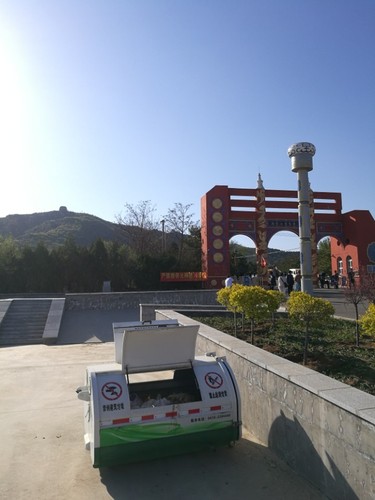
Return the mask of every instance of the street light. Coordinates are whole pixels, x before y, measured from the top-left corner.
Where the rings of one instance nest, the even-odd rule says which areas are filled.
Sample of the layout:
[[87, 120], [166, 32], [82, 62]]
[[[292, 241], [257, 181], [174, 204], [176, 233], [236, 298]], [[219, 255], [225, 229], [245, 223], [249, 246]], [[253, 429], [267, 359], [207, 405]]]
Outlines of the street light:
[[292, 171], [297, 173], [298, 187], [298, 194], [299, 206], [298, 204], [299, 220], [300, 254], [301, 259], [302, 291], [311, 294], [313, 293], [312, 272], [312, 260], [311, 237], [310, 217], [309, 190], [310, 186], [308, 176], [308, 172], [313, 169], [313, 163], [312, 159], [316, 150], [313, 144], [306, 142], [291, 145], [288, 150], [288, 155], [291, 160]]
[[166, 249], [165, 234], [165, 221], [163, 218], [160, 222], [162, 226], [162, 252], [164, 253]]

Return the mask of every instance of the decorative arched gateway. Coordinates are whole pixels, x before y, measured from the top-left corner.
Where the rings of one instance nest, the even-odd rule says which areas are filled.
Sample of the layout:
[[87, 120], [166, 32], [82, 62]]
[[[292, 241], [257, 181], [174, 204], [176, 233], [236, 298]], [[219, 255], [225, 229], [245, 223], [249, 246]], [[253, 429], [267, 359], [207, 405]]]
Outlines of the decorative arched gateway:
[[[230, 272], [230, 253], [229, 242], [231, 238], [237, 235], [249, 236], [255, 242], [258, 276], [265, 277], [268, 271], [266, 265], [269, 240], [278, 232], [287, 230], [299, 235], [298, 192], [290, 190], [266, 190], [259, 174], [257, 189], [233, 188], [226, 186], [215, 186], [201, 198], [202, 271], [207, 274], [206, 288], [219, 288], [224, 285], [224, 281]], [[347, 273], [349, 264], [354, 272], [364, 269], [368, 272], [375, 272], [375, 222], [370, 212], [361, 210], [342, 213], [341, 193], [325, 192], [314, 192], [310, 190], [310, 216], [312, 263], [314, 279], [318, 274], [317, 257], [317, 242], [328, 235], [331, 239], [332, 272], [339, 270], [339, 263], [343, 273]]]

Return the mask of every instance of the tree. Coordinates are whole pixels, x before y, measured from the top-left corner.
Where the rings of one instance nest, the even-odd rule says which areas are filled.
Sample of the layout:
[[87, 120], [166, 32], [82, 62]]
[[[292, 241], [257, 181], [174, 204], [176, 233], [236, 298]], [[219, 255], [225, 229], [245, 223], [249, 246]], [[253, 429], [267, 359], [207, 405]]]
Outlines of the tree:
[[331, 267], [331, 245], [330, 238], [328, 237], [321, 240], [318, 244], [317, 252], [318, 268], [320, 273], [324, 272], [328, 275], [331, 275], [332, 270]]
[[20, 249], [12, 237], [8, 237], [4, 238], [0, 236], [0, 292], [5, 292], [18, 291], [17, 282], [20, 258]]
[[63, 286], [63, 291], [74, 292], [84, 292], [91, 291], [91, 285], [90, 288], [87, 284], [91, 278], [90, 274], [87, 267], [88, 259], [88, 252], [86, 248], [78, 247], [72, 238], [68, 238], [61, 247], [57, 248], [55, 254], [58, 260]]
[[93, 276], [93, 283], [95, 291], [101, 291], [103, 282], [109, 280], [109, 268], [108, 255], [106, 247], [103, 241], [99, 237], [91, 246], [89, 251], [91, 263], [91, 272]]
[[270, 306], [273, 302], [266, 290], [258, 286], [253, 286], [235, 285], [231, 287], [231, 292], [229, 298], [229, 302], [234, 309], [244, 314], [246, 319], [250, 320], [251, 332], [251, 344], [253, 344], [254, 338], [254, 327], [256, 322], [266, 319], [270, 314]]
[[236, 337], [237, 335], [237, 319], [236, 315], [237, 313], [237, 309], [236, 305], [233, 305], [230, 299], [233, 292], [236, 288], [241, 286], [242, 285], [235, 284], [230, 287], [225, 287], [220, 289], [217, 293], [217, 301], [225, 307], [228, 309], [226, 310], [233, 312], [234, 318], [234, 331]]
[[290, 318], [296, 321], [304, 323], [305, 327], [305, 333], [303, 357], [303, 364], [305, 365], [307, 361], [309, 339], [312, 329], [315, 328], [321, 327], [334, 315], [334, 307], [328, 300], [314, 297], [304, 292], [292, 292], [289, 297], [287, 304], [287, 308]]
[[[235, 242], [231, 241], [229, 244], [230, 256], [230, 275], [240, 275], [251, 274], [256, 273], [256, 258], [254, 249], [250, 249], [239, 244]], [[250, 254], [251, 250], [254, 252], [253, 255]], [[252, 257], [252, 262], [248, 260]]]
[[202, 260], [201, 237], [201, 227], [197, 224], [189, 227], [189, 234], [185, 236], [184, 251], [182, 256], [182, 260], [181, 265], [184, 265], [182, 270], [191, 271], [200, 271], [202, 266]]
[[153, 255], [155, 252], [160, 253], [160, 245], [158, 245], [158, 241], [159, 235], [157, 231], [159, 224], [155, 219], [155, 212], [156, 210], [149, 200], [141, 201], [134, 205], [127, 203], [125, 205], [125, 215], [117, 215], [116, 219], [121, 228], [128, 238], [128, 243], [136, 255]]
[[185, 240], [185, 236], [188, 232], [191, 227], [194, 226], [193, 219], [193, 215], [190, 211], [192, 204], [183, 205], [182, 203], [175, 203], [173, 209], [168, 209], [168, 213], [164, 217], [164, 218], [168, 231], [173, 231], [177, 233], [179, 242], [178, 247], [178, 264], [181, 262]]
[[349, 288], [344, 289], [344, 295], [346, 302], [353, 304], [355, 311], [355, 317], [356, 315], [355, 324], [355, 340], [356, 346], [359, 346], [360, 333], [359, 332], [359, 312], [358, 308], [359, 304], [365, 300], [365, 291], [361, 284], [360, 285]]
[[108, 261], [108, 278], [111, 282], [111, 290], [116, 292], [124, 290], [129, 287], [128, 281], [129, 275], [129, 270], [131, 266], [129, 256], [129, 249], [126, 245], [122, 245], [116, 241], [105, 241], [105, 246], [107, 251]]
[[50, 292], [54, 291], [54, 282], [55, 268], [51, 266], [52, 260], [50, 257], [50, 253], [43, 243], [39, 243], [34, 249], [28, 246], [23, 247], [21, 252], [20, 267], [20, 271], [23, 281], [23, 291], [35, 293], [44, 292]]
[[363, 291], [364, 296], [368, 301], [374, 303], [375, 305], [375, 273], [371, 273], [365, 272], [361, 274], [361, 287]]
[[133, 268], [131, 274], [135, 288], [139, 290], [157, 290], [160, 286], [160, 275], [162, 263], [162, 257], [160, 256], [140, 255], [134, 262]]

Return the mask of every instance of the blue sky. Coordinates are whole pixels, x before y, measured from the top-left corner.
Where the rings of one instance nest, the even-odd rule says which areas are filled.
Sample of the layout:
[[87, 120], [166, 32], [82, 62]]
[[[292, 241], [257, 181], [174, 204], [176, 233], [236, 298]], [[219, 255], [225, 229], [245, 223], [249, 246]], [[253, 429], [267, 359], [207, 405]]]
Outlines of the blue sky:
[[[310, 178], [312, 190], [342, 192], [344, 212], [356, 209], [370, 210], [375, 217], [374, 185], [375, 107], [375, 0], [131, 0], [0, 0], [0, 166], [1, 178], [0, 217], [16, 213], [30, 213], [54, 210], [65, 204], [71, 211], [89, 213], [111, 221], [124, 210], [125, 203], [135, 204], [150, 199], [161, 219], [175, 203], [192, 204], [196, 220], [200, 220], [200, 197], [215, 185], [255, 188], [259, 171], [267, 189], [298, 189], [296, 176], [291, 170], [287, 150], [293, 142], [306, 141], [314, 143], [317, 150]], [[294, 236], [276, 246], [287, 249], [298, 246], [298, 238]]]

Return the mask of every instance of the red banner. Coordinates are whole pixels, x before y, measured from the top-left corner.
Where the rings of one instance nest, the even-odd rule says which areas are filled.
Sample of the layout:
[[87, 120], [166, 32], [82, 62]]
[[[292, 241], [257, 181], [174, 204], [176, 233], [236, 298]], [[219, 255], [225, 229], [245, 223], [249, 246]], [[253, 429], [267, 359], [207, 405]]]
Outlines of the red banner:
[[203, 281], [207, 280], [207, 272], [161, 272], [160, 275], [160, 282], [168, 282], [175, 281], [173, 282], [181, 281], [179, 282], [188, 281]]

